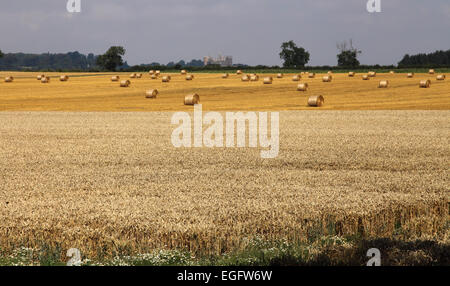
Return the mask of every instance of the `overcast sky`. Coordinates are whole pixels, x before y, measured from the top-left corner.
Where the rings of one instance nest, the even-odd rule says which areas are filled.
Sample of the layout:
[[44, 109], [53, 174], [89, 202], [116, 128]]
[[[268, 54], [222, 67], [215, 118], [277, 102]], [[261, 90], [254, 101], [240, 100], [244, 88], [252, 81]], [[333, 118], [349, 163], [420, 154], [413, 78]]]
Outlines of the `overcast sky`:
[[427, 52], [450, 49], [450, 0], [381, 0], [383, 12], [371, 14], [366, 11], [366, 0], [81, 0], [82, 12], [77, 14], [69, 14], [66, 9], [67, 0], [0, 0], [0, 48], [3, 52], [52, 53], [75, 51], [100, 54], [113, 45], [123, 45], [127, 51], [125, 58], [129, 64], [157, 62], [165, 64], [170, 61], [198, 59], [208, 55], [215, 56], [220, 53], [234, 56], [234, 63], [276, 65], [282, 64], [278, 55], [282, 41], [292, 40], [312, 53], [309, 65], [336, 65], [337, 42], [352, 38], [355, 46], [363, 51], [359, 61], [364, 64], [396, 64], [405, 53]]

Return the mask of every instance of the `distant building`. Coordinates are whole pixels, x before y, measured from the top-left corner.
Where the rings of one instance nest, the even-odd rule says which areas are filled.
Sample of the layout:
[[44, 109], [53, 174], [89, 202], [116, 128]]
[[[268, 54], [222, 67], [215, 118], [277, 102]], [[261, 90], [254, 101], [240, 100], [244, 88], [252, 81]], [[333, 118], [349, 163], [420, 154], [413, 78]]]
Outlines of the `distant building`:
[[233, 64], [233, 58], [230, 56], [225, 56], [219, 55], [217, 58], [209, 57], [210, 56], [204, 57], [204, 66], [211, 65], [219, 65], [222, 67], [231, 67]]

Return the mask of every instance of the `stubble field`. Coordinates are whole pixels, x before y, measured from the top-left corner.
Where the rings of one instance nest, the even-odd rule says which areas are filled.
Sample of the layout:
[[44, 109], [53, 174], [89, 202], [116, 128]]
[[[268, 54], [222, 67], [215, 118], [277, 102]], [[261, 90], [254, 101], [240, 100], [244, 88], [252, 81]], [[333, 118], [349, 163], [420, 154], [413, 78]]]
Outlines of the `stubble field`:
[[[450, 110], [450, 80], [436, 81], [436, 75], [417, 74], [412, 78], [406, 78], [406, 74], [380, 74], [368, 81], [363, 81], [359, 73], [353, 79], [344, 74], [334, 74], [332, 83], [322, 83], [322, 74], [317, 74], [313, 80], [303, 75], [301, 82], [309, 83], [309, 89], [306, 93], [297, 91], [298, 82], [292, 81], [292, 74], [288, 74], [282, 79], [277, 79], [275, 74], [263, 74], [257, 82], [241, 82], [241, 77], [233, 74], [227, 79], [222, 79], [220, 74], [194, 74], [194, 81], [186, 81], [184, 76], [173, 73], [171, 83], [162, 83], [160, 78], [153, 81], [147, 73], [140, 79], [131, 79], [131, 87], [121, 89], [118, 82], [111, 82], [111, 74], [69, 74], [70, 78], [68, 82], [60, 82], [57, 73], [46, 74], [52, 77], [49, 84], [43, 84], [36, 80], [37, 73], [14, 73], [0, 72], [0, 79], [11, 74], [16, 78], [13, 83], [0, 82], [0, 111], [174, 111], [191, 109], [183, 105], [184, 96], [191, 93], [198, 93], [204, 110], [224, 111], [229, 110], [308, 110], [307, 98], [312, 95], [323, 95], [326, 103], [321, 110]], [[145, 100], [145, 90], [158, 89], [159, 93], [157, 100]], [[430, 89], [419, 89], [419, 81], [429, 79], [433, 82]], [[389, 89], [378, 89], [378, 83], [382, 80], [390, 80]], [[264, 85], [261, 80], [266, 76], [275, 77], [272, 85]], [[129, 74], [119, 74], [122, 79], [129, 79]]]

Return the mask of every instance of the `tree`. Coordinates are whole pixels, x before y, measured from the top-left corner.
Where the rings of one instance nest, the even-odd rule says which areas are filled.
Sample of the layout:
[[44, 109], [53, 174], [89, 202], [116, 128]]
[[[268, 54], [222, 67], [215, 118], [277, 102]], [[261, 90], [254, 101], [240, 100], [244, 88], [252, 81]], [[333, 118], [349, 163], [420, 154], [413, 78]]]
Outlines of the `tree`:
[[202, 60], [198, 60], [195, 59], [191, 60], [188, 64], [187, 62], [186, 66], [191, 67], [202, 67], [204, 66], [204, 62]]
[[115, 71], [118, 66], [122, 66], [124, 63], [122, 57], [123, 56], [124, 56], [126, 51], [123, 47], [119, 46], [112, 46], [106, 53], [97, 57], [97, 65], [109, 71]]
[[358, 54], [362, 53], [362, 52], [353, 47], [353, 43], [351, 38], [348, 44], [346, 41], [337, 44], [337, 47], [340, 52], [337, 56], [338, 60], [338, 66], [345, 67], [356, 67], [360, 66], [360, 63], [357, 58]]
[[403, 58], [397, 65], [401, 68], [411, 68], [418, 67], [416, 68], [425, 67], [450, 67], [450, 50], [445, 51], [438, 51], [428, 54], [421, 53], [416, 55], [412, 55], [406, 54]]
[[310, 56], [309, 52], [305, 50], [305, 49], [301, 47], [297, 47], [297, 46], [293, 41], [289, 41], [282, 44], [281, 47], [280, 58], [284, 61], [283, 66], [286, 68], [302, 68], [309, 62]]
[[0, 51], [0, 58], [4, 57], [3, 56], [3, 54], [1, 50]]

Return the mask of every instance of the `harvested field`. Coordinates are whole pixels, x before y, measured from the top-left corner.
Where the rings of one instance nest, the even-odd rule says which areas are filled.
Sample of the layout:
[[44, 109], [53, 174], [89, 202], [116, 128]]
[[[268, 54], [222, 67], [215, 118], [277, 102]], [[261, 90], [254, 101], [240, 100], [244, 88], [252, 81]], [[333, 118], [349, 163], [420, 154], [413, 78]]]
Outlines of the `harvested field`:
[[[174, 126], [170, 125], [171, 112], [125, 113], [0, 112], [0, 241], [0, 248], [6, 251], [21, 246], [59, 245], [63, 249], [76, 247], [89, 257], [96, 257], [100, 253], [143, 253], [154, 248], [184, 248], [194, 252], [219, 253], [245, 245], [245, 239], [257, 236], [270, 239], [304, 240], [316, 232], [344, 235], [357, 233], [366, 237], [389, 237], [401, 226], [403, 230], [422, 238], [433, 237], [443, 228], [448, 227], [450, 137], [449, 128], [450, 111], [286, 111], [280, 113], [280, 151], [278, 159], [262, 160], [258, 149], [210, 149], [206, 148], [178, 149], [171, 146], [170, 136]], [[135, 100], [133, 92], [111, 94], [111, 75], [88, 78], [72, 78], [60, 94], [50, 90], [60, 82], [38, 85], [34, 76], [24, 83], [18, 77], [16, 85], [29, 86], [29, 95], [20, 95], [13, 85], [0, 85], [2, 109], [34, 109], [26, 102], [33, 101], [36, 109], [63, 109], [62, 102], [68, 103], [69, 108], [94, 109], [102, 107], [93, 103], [103, 97], [114, 111], [121, 102], [130, 107], [140, 104], [145, 109], [156, 104], [160, 108], [177, 97], [177, 108], [189, 110], [178, 98], [178, 91], [188, 92], [183, 78], [174, 78], [172, 89], [161, 91], [161, 104], [146, 100], [140, 90]], [[429, 97], [422, 95], [416, 80], [407, 85], [403, 80], [403, 90], [412, 92], [388, 99], [402, 79], [392, 79], [392, 90], [379, 92], [374, 81], [369, 84], [373, 98], [385, 98], [385, 107], [439, 107], [432, 98], [441, 96], [440, 107], [449, 105], [441, 101], [445, 84], [434, 83]], [[263, 85], [242, 84], [238, 78], [233, 82], [220, 80], [224, 90], [235, 96], [237, 91], [259, 90]], [[359, 78], [355, 84], [362, 89], [355, 94], [337, 96], [333, 88], [327, 93], [325, 106], [334, 106], [342, 98], [357, 98], [366, 92]], [[212, 94], [217, 91], [204, 87], [198, 90], [205, 107], [227, 107], [229, 103], [216, 100]], [[88, 89], [88, 81], [95, 82], [100, 93], [71, 95], [77, 87]], [[269, 93], [289, 84], [293, 86], [292, 101], [299, 97], [289, 76], [285, 82], [274, 81], [275, 88], [265, 87]], [[250, 92], [239, 97], [246, 104], [255, 103], [255, 108], [266, 106], [250, 99]], [[344, 86], [342, 78], [336, 75], [331, 85]], [[206, 75], [197, 77], [201, 86], [206, 84]], [[320, 86], [319, 80], [311, 82], [311, 90]], [[291, 93], [286, 91], [279, 96], [285, 101]], [[144, 80], [131, 86], [148, 87]], [[281, 103], [275, 101], [271, 108], [281, 108]], [[82, 102], [86, 98], [92, 99], [91, 106]], [[417, 96], [417, 101], [405, 100]], [[447, 242], [449, 237], [439, 237]]]
[[[389, 80], [389, 89], [378, 89], [378, 81], [361, 81], [362, 73], [350, 79], [346, 73], [334, 73], [332, 83], [322, 83], [322, 75], [315, 78], [303, 77], [301, 81], [309, 84], [308, 92], [301, 96], [296, 91], [298, 83], [292, 81], [293, 74], [287, 74], [282, 78], [277, 78], [277, 74], [264, 74], [264, 77], [273, 77], [273, 85], [264, 85], [260, 82], [242, 82], [240, 76], [231, 73], [227, 80], [222, 79], [220, 74], [195, 74], [195, 81], [186, 81], [184, 76], [179, 73], [170, 74], [172, 78], [169, 84], [162, 83], [161, 80], [152, 80], [148, 74], [143, 75], [143, 79], [131, 80], [131, 88], [119, 89], [117, 83], [111, 82], [112, 75], [118, 75], [125, 80], [130, 74], [68, 74], [71, 80], [67, 83], [59, 82], [59, 74], [55, 73], [46, 74], [54, 79], [48, 84], [40, 84], [36, 80], [37, 73], [12, 73], [0, 72], [0, 79], [12, 74], [15, 79], [13, 83], [0, 82], [0, 111], [166, 111], [191, 110], [182, 104], [185, 94], [196, 93], [201, 96], [204, 110], [224, 111], [229, 110], [308, 110], [307, 97], [313, 95], [323, 95], [326, 99], [326, 103], [320, 110], [450, 110], [450, 81], [437, 81], [434, 75], [424, 74], [416, 74], [413, 80], [407, 78], [405, 74], [377, 74], [378, 80]], [[157, 89], [160, 93], [157, 100], [149, 101], [142, 97], [142, 93], [150, 89]], [[432, 87], [428, 89], [418, 89], [419, 80], [432, 80]]]

